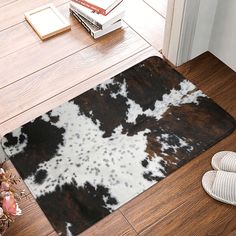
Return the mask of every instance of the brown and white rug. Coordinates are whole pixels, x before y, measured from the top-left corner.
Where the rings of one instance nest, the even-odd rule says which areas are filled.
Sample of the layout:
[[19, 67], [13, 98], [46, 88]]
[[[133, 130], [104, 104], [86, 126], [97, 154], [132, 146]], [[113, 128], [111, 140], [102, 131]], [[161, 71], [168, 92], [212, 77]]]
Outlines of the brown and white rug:
[[2, 144], [5, 151], [22, 177], [51, 223], [60, 235], [75, 235], [83, 231], [156, 183], [160, 181], [172, 172], [203, 152], [233, 131], [235, 127], [234, 119], [190, 82], [164, 62], [161, 58], [151, 57], [79, 96], [28, 123], [8, 134], [2, 139]]

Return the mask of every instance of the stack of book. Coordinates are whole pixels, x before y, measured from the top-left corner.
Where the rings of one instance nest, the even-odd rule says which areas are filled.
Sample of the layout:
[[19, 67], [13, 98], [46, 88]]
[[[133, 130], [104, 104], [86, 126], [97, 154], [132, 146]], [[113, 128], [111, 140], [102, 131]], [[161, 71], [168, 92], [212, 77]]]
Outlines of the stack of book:
[[107, 34], [113, 31], [122, 27], [122, 18], [124, 15], [124, 9], [122, 4], [122, 0], [72, 0], [70, 3], [70, 11], [73, 16], [78, 20], [95, 39]]

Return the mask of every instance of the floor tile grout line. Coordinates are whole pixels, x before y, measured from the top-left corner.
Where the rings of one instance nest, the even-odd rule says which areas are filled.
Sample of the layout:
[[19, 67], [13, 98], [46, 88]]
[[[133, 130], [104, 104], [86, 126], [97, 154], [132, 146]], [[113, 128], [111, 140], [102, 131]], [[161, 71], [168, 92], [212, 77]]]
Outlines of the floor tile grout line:
[[[146, 50], [152, 46], [148, 46], [137, 52], [116, 63], [108, 67], [107, 68], [100, 71], [78, 83], [75, 83], [77, 84], [70, 86], [72, 87], [67, 88], [60, 92], [40, 102], [25, 110], [1, 122], [0, 121], [0, 126], [5, 123], [22, 114], [23, 114], [28, 111], [48, 101], [53, 98], [54, 98], [63, 93], [64, 93], [69, 90], [77, 86], [98, 75], [113, 67], [126, 60], [136, 55], [137, 54], [141, 53], [142, 51]], [[5, 135], [4, 133], [3, 137]]]
[[119, 211], [126, 221], [128, 223], [138, 236], [140, 235], [135, 228], [131, 223], [130, 221], [129, 223], [129, 221], [120, 209], [117, 211]]

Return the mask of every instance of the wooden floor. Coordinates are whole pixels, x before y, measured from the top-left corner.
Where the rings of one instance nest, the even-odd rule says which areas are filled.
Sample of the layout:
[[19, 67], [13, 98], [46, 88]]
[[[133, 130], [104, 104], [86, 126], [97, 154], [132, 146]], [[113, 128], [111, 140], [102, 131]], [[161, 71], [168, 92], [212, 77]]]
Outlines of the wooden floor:
[[[165, 20], [159, 13], [141, 0], [134, 0], [126, 1], [127, 9], [123, 29], [95, 41], [89, 35], [74, 19], [68, 15], [68, 0], [1, 0], [0, 5], [0, 132], [1, 136], [62, 103], [72, 98], [151, 55], [157, 55], [162, 46]], [[107, 236], [120, 235], [162, 235], [236, 235], [236, 208], [213, 200], [204, 192], [201, 186], [201, 175], [210, 169], [210, 159], [215, 152], [222, 150], [229, 150], [236, 151], [236, 132], [235, 132], [145, 192], [123, 206], [118, 210], [83, 233], [82, 236], [95, 235]], [[176, 69], [183, 74], [232, 115], [236, 118], [236, 74], [211, 54], [206, 53]], [[42, 43], [24, 20], [23, 13], [48, 2], [52, 2], [56, 4], [63, 15], [70, 19], [72, 26], [71, 31]], [[24, 214], [10, 227], [7, 236], [52, 236], [57, 235], [29, 192], [27, 190], [27, 198], [23, 199], [20, 204]], [[15, 171], [9, 160], [5, 165]]]

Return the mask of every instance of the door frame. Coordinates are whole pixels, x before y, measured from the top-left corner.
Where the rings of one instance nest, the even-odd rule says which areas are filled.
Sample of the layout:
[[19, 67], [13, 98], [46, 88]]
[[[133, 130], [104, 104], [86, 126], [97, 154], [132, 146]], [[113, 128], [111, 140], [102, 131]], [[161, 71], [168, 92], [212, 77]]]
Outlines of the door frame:
[[178, 66], [190, 60], [191, 59], [191, 55], [196, 28], [198, 17], [200, 2], [200, 0], [168, 0], [167, 12], [165, 28], [163, 48], [162, 52], [165, 58], [169, 61], [176, 66]]

